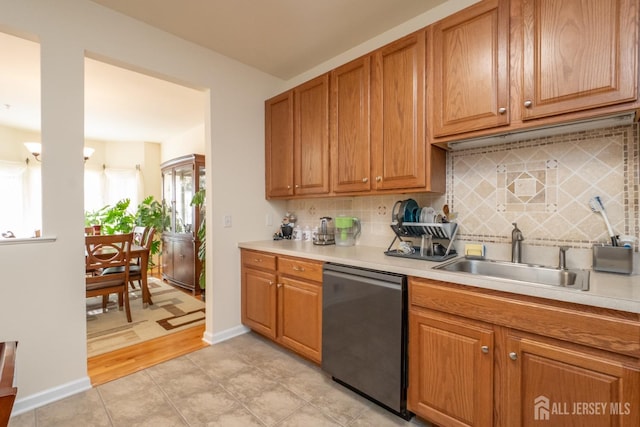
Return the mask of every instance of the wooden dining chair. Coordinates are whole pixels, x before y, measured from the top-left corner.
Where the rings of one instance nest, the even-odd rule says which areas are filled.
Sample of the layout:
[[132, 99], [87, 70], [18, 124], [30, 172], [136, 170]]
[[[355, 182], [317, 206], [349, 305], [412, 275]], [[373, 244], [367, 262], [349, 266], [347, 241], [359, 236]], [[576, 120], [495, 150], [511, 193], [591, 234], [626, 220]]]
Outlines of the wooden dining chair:
[[[145, 245], [146, 239], [149, 233], [154, 228], [143, 226], [136, 226], [133, 230], [133, 244], [144, 247]], [[135, 275], [136, 277], [140, 277], [140, 269], [141, 257], [132, 257], [130, 265], [130, 284], [132, 289], [136, 289], [134, 282], [137, 281], [141, 287], [141, 278], [132, 278], [131, 276]]]
[[85, 236], [86, 266], [86, 271], [97, 270], [104, 271], [109, 268], [117, 268], [121, 267], [121, 271], [113, 272], [112, 274], [90, 275], [85, 276], [87, 298], [99, 296], [103, 297], [102, 305], [105, 310], [109, 295], [114, 293], [118, 295], [118, 306], [121, 310], [124, 304], [128, 323], [132, 321], [129, 300], [128, 288], [129, 276], [130, 252], [133, 239], [133, 233], [124, 234]]
[[[143, 274], [143, 269], [148, 269], [148, 261], [146, 265], [142, 265], [142, 258], [138, 256], [137, 262], [133, 262], [130, 266], [130, 273], [129, 280], [133, 288], [135, 286], [133, 282], [137, 281], [142, 291], [143, 300], [149, 304], [153, 304], [148, 287], [148, 284]], [[147, 227], [146, 231], [143, 236], [140, 246], [142, 246], [147, 250], [148, 258], [151, 256], [151, 245], [152, 245], [155, 232], [155, 228], [151, 227]]]
[[[143, 304], [153, 304], [148, 287], [148, 283], [145, 276], [143, 269], [148, 268], [148, 265], [143, 265], [142, 257], [133, 256], [129, 266], [129, 283], [132, 289], [136, 289], [135, 282], [137, 281], [142, 293]], [[151, 227], [135, 227], [133, 231], [133, 244], [145, 248], [149, 258], [155, 232], [155, 228]], [[108, 275], [122, 272], [123, 267], [111, 267], [103, 270], [102, 275]]]

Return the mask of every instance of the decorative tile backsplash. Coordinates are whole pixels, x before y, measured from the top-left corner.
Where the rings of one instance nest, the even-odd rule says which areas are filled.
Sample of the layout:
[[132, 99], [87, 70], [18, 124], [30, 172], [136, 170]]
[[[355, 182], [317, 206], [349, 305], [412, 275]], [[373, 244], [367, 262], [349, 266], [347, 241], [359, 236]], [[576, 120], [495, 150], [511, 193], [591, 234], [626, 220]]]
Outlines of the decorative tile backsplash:
[[303, 225], [317, 225], [321, 216], [352, 215], [360, 218], [364, 227], [360, 244], [388, 245], [394, 236], [389, 226], [395, 201], [414, 198], [420, 206], [431, 206], [440, 212], [445, 202], [457, 216], [459, 240], [490, 243], [508, 243], [511, 238], [512, 223], [516, 222], [525, 235], [528, 245], [557, 246], [561, 244], [579, 248], [590, 248], [594, 242], [604, 242], [609, 239], [602, 215], [591, 211], [589, 201], [595, 194], [601, 197], [615, 233], [639, 236], [639, 210], [638, 193], [640, 170], [639, 137], [638, 124], [603, 129], [587, 131], [478, 148], [449, 152], [447, 158], [447, 192], [443, 196], [423, 193], [337, 198], [293, 200], [287, 203], [287, 209], [298, 215], [298, 222]]

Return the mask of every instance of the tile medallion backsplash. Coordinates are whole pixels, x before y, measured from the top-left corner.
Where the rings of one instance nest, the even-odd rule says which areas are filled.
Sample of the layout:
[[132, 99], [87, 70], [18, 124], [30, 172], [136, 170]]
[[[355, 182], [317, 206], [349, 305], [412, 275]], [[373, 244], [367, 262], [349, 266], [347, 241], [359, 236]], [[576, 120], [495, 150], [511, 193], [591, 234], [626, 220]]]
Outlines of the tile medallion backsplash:
[[638, 124], [614, 127], [450, 152], [447, 156], [447, 192], [443, 196], [421, 193], [375, 196], [294, 200], [287, 202], [287, 210], [295, 212], [301, 225], [317, 225], [321, 216], [352, 215], [360, 218], [364, 227], [360, 244], [388, 245], [394, 236], [389, 226], [394, 202], [412, 197], [421, 206], [432, 206], [439, 212], [446, 202], [451, 211], [456, 213], [459, 226], [458, 240], [492, 243], [508, 243], [511, 238], [512, 223], [517, 222], [529, 245], [554, 246], [561, 244], [579, 248], [590, 248], [594, 242], [606, 242], [608, 235], [602, 215], [591, 211], [589, 201], [595, 194], [601, 197], [615, 234], [639, 235], [638, 212], [638, 191], [640, 170]]

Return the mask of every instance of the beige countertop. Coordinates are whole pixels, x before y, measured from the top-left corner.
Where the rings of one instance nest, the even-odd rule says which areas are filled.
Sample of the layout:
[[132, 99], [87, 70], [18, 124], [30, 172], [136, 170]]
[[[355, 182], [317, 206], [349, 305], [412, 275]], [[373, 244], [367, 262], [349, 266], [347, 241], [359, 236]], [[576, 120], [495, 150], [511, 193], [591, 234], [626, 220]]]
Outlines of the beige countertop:
[[264, 241], [242, 242], [237, 245], [241, 248], [269, 252], [327, 262], [331, 262], [431, 279], [520, 294], [636, 313], [640, 313], [640, 275], [631, 275], [597, 272], [591, 271], [589, 291], [581, 291], [552, 286], [480, 276], [432, 269], [440, 263], [421, 260], [407, 259], [384, 255], [385, 248], [358, 245], [350, 247], [326, 246], [316, 246], [309, 242], [286, 240], [266, 240]]

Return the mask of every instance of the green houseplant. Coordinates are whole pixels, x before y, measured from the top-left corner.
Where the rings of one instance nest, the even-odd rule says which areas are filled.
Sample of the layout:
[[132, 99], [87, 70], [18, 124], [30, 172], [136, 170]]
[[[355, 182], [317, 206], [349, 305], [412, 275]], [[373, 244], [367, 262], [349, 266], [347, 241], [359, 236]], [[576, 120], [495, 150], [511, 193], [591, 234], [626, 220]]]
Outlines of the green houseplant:
[[199, 208], [201, 212], [201, 220], [199, 228], [198, 227], [197, 237], [200, 242], [197, 254], [197, 258], [201, 263], [201, 270], [198, 279], [198, 283], [202, 291], [201, 295], [203, 300], [205, 299], [206, 275], [206, 219], [204, 210], [205, 206], [205, 198], [206, 194], [204, 188], [195, 193], [191, 201], [191, 205]]
[[161, 236], [163, 231], [171, 219], [165, 214], [162, 204], [155, 200], [153, 196], [148, 196], [139, 204], [134, 219], [135, 225], [152, 227], [156, 230], [154, 236], [150, 251], [150, 258], [149, 256], [150, 267], [154, 266], [152, 259], [154, 255], [160, 253], [161, 241]]
[[133, 229], [135, 222], [135, 216], [128, 211], [130, 203], [130, 199], [126, 198], [119, 201], [114, 205], [107, 205], [95, 211], [85, 212], [85, 226], [100, 225], [103, 234], [129, 233]]
[[85, 212], [85, 226], [100, 225], [102, 234], [130, 233], [135, 226], [149, 226], [155, 229], [154, 239], [151, 246], [149, 261], [149, 267], [154, 267], [153, 256], [160, 253], [162, 232], [170, 219], [165, 213], [162, 204], [155, 200], [153, 196], [148, 196], [139, 204], [135, 214], [131, 214], [128, 209], [130, 205], [130, 199], [126, 198], [119, 201], [114, 205], [107, 205], [97, 210]]

